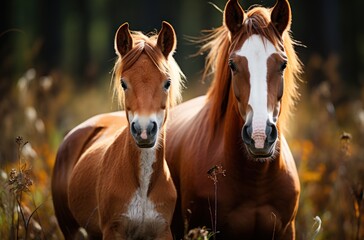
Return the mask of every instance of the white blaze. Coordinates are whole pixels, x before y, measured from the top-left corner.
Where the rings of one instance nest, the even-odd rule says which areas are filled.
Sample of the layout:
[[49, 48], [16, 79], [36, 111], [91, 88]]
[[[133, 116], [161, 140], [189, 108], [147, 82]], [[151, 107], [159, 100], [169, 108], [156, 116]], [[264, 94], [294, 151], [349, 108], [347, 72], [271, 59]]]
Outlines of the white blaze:
[[248, 104], [252, 109], [253, 113], [252, 126], [252, 138], [255, 143], [255, 148], [259, 149], [264, 147], [264, 143], [267, 136], [265, 132], [267, 119], [268, 119], [268, 100], [267, 71], [268, 73], [267, 64], [267, 60], [276, 50], [273, 44], [265, 38], [256, 34], [251, 36], [246, 40], [241, 49], [236, 52], [236, 54], [245, 57], [248, 63], [248, 68], [250, 75], [250, 94]]

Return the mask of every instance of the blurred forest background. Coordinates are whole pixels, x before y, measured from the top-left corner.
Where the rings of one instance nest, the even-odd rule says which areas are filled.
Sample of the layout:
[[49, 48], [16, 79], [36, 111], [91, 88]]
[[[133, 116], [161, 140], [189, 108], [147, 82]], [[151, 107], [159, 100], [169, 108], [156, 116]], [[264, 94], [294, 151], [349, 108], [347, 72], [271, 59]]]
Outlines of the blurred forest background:
[[[200, 36], [202, 30], [221, 26], [223, 15], [205, 0], [157, 0], [153, 1], [81, 0], [5, 0], [0, 5], [0, 185], [0, 239], [28, 238], [33, 239], [61, 239], [54, 215], [50, 192], [50, 177], [57, 149], [64, 135], [72, 128], [85, 119], [99, 113], [117, 110], [117, 104], [113, 101], [110, 86], [111, 72], [115, 58], [113, 39], [118, 26], [127, 21], [131, 29], [146, 32], [160, 29], [162, 19], [170, 22], [176, 30], [178, 41], [175, 57], [188, 79], [183, 96], [185, 100], [205, 93], [210, 81], [203, 84], [200, 79], [204, 61], [203, 56], [190, 57], [198, 48], [186, 40], [186, 36]], [[364, 179], [364, 68], [364, 0], [313, 0], [297, 1], [291, 0], [293, 18], [292, 29], [293, 37], [301, 43], [296, 49], [304, 65], [303, 81], [300, 85], [301, 98], [293, 117], [288, 140], [295, 157], [301, 180], [302, 192], [296, 225], [298, 239], [364, 239], [363, 193]], [[269, 7], [274, 6], [274, 0], [246, 0], [241, 3], [245, 10], [254, 3]], [[26, 181], [16, 186], [10, 184], [20, 173]], [[226, 0], [211, 0], [223, 10]], [[321, 231], [316, 235], [315, 230], [320, 223], [314, 220], [317, 215], [321, 220]]]

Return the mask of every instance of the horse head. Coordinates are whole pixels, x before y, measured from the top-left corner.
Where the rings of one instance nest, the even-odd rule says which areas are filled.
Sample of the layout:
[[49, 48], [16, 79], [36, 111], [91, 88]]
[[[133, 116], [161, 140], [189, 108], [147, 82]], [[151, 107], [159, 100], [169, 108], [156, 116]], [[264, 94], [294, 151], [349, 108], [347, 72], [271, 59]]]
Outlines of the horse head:
[[239, 113], [244, 123], [242, 127], [241, 134], [242, 139], [251, 155], [256, 158], [266, 158], [274, 155], [279, 132], [277, 124], [281, 109], [281, 103], [284, 91], [284, 74], [287, 64], [287, 57], [281, 36], [289, 30], [291, 19], [291, 12], [289, 4], [286, 0], [278, 0], [275, 6], [271, 9], [270, 14], [265, 12], [259, 12], [259, 8], [246, 14], [239, 4], [237, 0], [230, 0], [226, 5], [224, 13], [224, 24], [229, 31], [230, 44], [229, 58], [227, 61], [231, 74], [231, 82]]
[[115, 50], [119, 58], [115, 66], [115, 77], [114, 84], [119, 97], [120, 103], [124, 106], [129, 124], [130, 132], [139, 148], [150, 148], [156, 145], [160, 131], [166, 121], [168, 109], [174, 102], [176, 97], [179, 93], [179, 79], [181, 72], [171, 56], [176, 48], [176, 36], [173, 28], [168, 22], [163, 22], [162, 28], [158, 34], [149, 38], [142, 34], [137, 32], [130, 32], [128, 22], [121, 25], [117, 31], [115, 37]]

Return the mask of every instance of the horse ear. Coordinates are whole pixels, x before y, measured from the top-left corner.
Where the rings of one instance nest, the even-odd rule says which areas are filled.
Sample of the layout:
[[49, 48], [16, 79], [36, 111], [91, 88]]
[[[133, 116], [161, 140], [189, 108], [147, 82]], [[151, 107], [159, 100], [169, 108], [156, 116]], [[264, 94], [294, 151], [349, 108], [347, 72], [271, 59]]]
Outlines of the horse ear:
[[115, 50], [117, 54], [121, 57], [122, 57], [130, 51], [133, 47], [133, 40], [131, 34], [129, 30], [129, 24], [127, 23], [123, 23], [118, 29], [115, 36], [114, 45]]
[[277, 1], [271, 13], [271, 21], [280, 34], [282, 35], [285, 30], [290, 26], [291, 20], [291, 10], [290, 5], [287, 0], [277, 0]]
[[229, 0], [226, 5], [224, 11], [224, 23], [231, 33], [233, 37], [240, 29], [242, 25], [245, 15], [244, 11], [241, 7], [238, 2], [238, 0]]
[[162, 24], [162, 28], [158, 34], [157, 45], [160, 49], [163, 54], [166, 58], [172, 53], [173, 53], [176, 47], [176, 35], [172, 25], [165, 21], [163, 21]]

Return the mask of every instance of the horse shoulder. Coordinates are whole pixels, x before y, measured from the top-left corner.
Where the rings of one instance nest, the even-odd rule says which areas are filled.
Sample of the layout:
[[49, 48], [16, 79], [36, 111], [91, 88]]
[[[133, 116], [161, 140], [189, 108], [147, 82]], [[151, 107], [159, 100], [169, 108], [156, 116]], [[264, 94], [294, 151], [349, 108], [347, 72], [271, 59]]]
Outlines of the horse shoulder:
[[[95, 187], [97, 188], [98, 199], [101, 211], [105, 211], [101, 208], [110, 209], [111, 213], [112, 211], [111, 207], [122, 206], [124, 202], [128, 201], [134, 189], [138, 186], [137, 179], [132, 177], [133, 168], [130, 164], [132, 161], [137, 162], [137, 159], [132, 159], [134, 155], [126, 151], [127, 147], [125, 145], [129, 144], [126, 135], [126, 128], [116, 136], [111, 139], [109, 143], [100, 159], [100, 163], [97, 183]], [[115, 202], [115, 204], [108, 204]]]
[[[101, 141], [97, 138], [82, 154], [74, 167], [70, 179], [69, 190], [69, 195], [68, 199], [71, 210], [81, 226], [87, 225], [87, 230], [94, 232], [98, 232], [98, 217], [97, 210], [98, 206], [97, 199], [97, 191], [96, 187], [100, 177], [101, 162], [108, 144], [107, 141]], [[100, 133], [99, 138], [102, 133]]]
[[[52, 181], [52, 194], [56, 215], [60, 225], [64, 233], [70, 234], [78, 229], [78, 225], [81, 225], [79, 218], [75, 219], [78, 211], [72, 211], [71, 206], [72, 202], [69, 202], [70, 198], [75, 197], [69, 191], [72, 184], [71, 178], [74, 170], [74, 166], [78, 163], [83, 153], [90, 145], [93, 140], [102, 129], [102, 128], [90, 126], [85, 126], [76, 128], [66, 136], [57, 153], [55, 165], [53, 170]], [[73, 186], [78, 187], [77, 183]]]
[[291, 190], [292, 194], [296, 196], [294, 199], [298, 198], [300, 191], [300, 186], [298, 174], [295, 161], [289, 147], [287, 142], [284, 136], [282, 135], [280, 139], [281, 143], [281, 147], [280, 148], [282, 161], [284, 164], [284, 169], [289, 180], [288, 182], [291, 186]]
[[[88, 225], [88, 229], [92, 232], [98, 232], [98, 215], [96, 211], [98, 207], [97, 198], [97, 191], [96, 187], [100, 177], [100, 171], [105, 152], [115, 139], [115, 132], [123, 127], [120, 123], [123, 117], [122, 114], [115, 114], [103, 114], [92, 117], [75, 128], [71, 133], [67, 135], [66, 139], [82, 139], [78, 142], [83, 142], [83, 146], [78, 157], [77, 161], [74, 165], [70, 177], [70, 183], [68, 189], [69, 193], [68, 200], [72, 213], [80, 224], [82, 226]], [[71, 141], [70, 143], [74, 146], [78, 145]], [[81, 140], [87, 136], [89, 138]]]
[[280, 218], [283, 224], [282, 227], [282, 231], [285, 235], [287, 231], [293, 234], [292, 232], [292, 228], [294, 225], [294, 219], [295, 219], [298, 207], [300, 192], [300, 185], [299, 181], [298, 174], [295, 162], [286, 140], [282, 134], [280, 141], [281, 141], [280, 153], [281, 153], [280, 159], [284, 166], [280, 175], [279, 181], [277, 184], [276, 189], [281, 189], [277, 193], [277, 195], [274, 199], [275, 207], [278, 211], [280, 215]]

